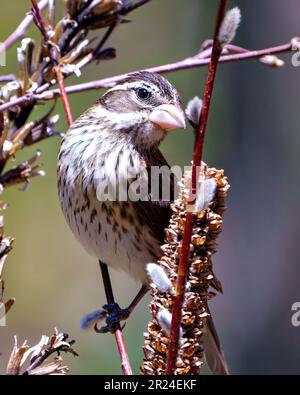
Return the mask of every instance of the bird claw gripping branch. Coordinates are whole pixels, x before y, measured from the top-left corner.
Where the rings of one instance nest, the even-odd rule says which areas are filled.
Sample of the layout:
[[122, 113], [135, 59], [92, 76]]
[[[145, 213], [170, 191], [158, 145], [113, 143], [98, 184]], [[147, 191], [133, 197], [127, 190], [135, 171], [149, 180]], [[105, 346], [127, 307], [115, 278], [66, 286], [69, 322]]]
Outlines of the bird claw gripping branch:
[[[95, 311], [84, 316], [81, 321], [81, 325], [82, 329], [89, 329], [93, 327], [96, 333], [115, 333], [115, 325], [121, 321], [125, 320], [129, 317], [130, 313], [130, 309], [126, 308], [122, 309], [120, 307], [117, 303], [113, 303], [109, 304], [104, 304], [103, 309]], [[98, 325], [99, 322], [103, 321], [104, 319], [107, 324], [99, 328]]]
[[121, 321], [125, 320], [129, 317], [130, 313], [129, 309], [125, 308], [126, 309], [121, 309], [117, 303], [112, 303], [114, 304], [107, 304], [103, 306], [104, 311], [105, 309], [106, 315], [106, 325], [98, 329], [97, 325], [96, 323], [94, 328], [96, 332], [101, 333], [108, 333], [106, 332], [114, 333], [115, 331], [115, 325]]

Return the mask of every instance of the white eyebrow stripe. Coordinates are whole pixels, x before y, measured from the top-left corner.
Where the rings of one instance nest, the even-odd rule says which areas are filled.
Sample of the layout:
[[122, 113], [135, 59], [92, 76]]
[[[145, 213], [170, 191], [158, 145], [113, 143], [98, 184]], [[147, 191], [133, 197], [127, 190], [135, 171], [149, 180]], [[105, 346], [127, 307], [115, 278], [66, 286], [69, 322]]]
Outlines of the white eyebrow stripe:
[[150, 83], [142, 81], [136, 81], [134, 82], [128, 82], [123, 84], [117, 85], [109, 89], [106, 93], [107, 93], [120, 90], [124, 90], [137, 89], [141, 87], [144, 87], [152, 89], [154, 91], [158, 92], [159, 90], [156, 86]]

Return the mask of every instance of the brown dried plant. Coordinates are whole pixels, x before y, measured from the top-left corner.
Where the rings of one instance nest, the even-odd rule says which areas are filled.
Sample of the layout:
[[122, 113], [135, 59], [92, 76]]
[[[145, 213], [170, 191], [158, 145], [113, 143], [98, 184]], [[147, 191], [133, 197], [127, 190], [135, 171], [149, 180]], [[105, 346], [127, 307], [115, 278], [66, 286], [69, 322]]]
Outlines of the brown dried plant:
[[[198, 374], [203, 363], [204, 349], [202, 343], [202, 338], [207, 320], [210, 314], [206, 302], [215, 295], [211, 288], [222, 293], [222, 287], [213, 270], [211, 257], [216, 251], [217, 239], [221, 231], [222, 221], [222, 216], [225, 210], [225, 199], [229, 186], [223, 171], [208, 167], [202, 162], [203, 174], [203, 180], [215, 180], [216, 190], [213, 200], [209, 203], [207, 208], [194, 212], [196, 217], [193, 223], [189, 255], [188, 270], [184, 300], [182, 308], [181, 327], [181, 336], [176, 364], [175, 374], [181, 375], [192, 374]], [[183, 235], [187, 212], [189, 208], [189, 190], [191, 182], [191, 171], [187, 171], [181, 183], [179, 197], [172, 205], [173, 214], [169, 226], [166, 230], [165, 243], [162, 247], [163, 255], [158, 264], [166, 274], [170, 282], [169, 286], [165, 286], [162, 277], [155, 283], [151, 283], [151, 290], [152, 300], [150, 306], [152, 320], [148, 326], [148, 331], [145, 335], [144, 360], [141, 370], [144, 375], [166, 374], [167, 362], [167, 352], [169, 343], [171, 324], [171, 315], [176, 285], [178, 268], [182, 245]]]
[[[56, 84], [59, 85], [67, 117], [71, 121], [71, 113], [65, 93], [63, 79], [73, 74], [79, 76], [83, 67], [92, 62], [113, 59], [116, 51], [112, 48], [104, 48], [105, 43], [117, 24], [125, 22], [125, 15], [147, 1], [143, 0], [134, 4], [127, 0], [95, 0], [91, 1], [77, 0], [66, 0], [64, 17], [55, 23], [55, 2], [42, 0], [38, 5], [37, 0], [32, 0], [32, 7], [31, 14], [26, 17], [16, 30], [4, 43], [4, 49], [8, 49], [14, 42], [22, 38], [21, 42], [17, 49], [18, 74], [0, 77], [0, 107], [9, 103], [14, 104], [0, 111], [0, 179], [1, 193], [4, 188], [18, 184], [23, 184], [22, 191], [28, 187], [30, 179], [36, 176], [44, 176], [44, 171], [35, 163], [40, 156], [40, 150], [30, 159], [4, 171], [11, 158], [14, 158], [19, 150], [53, 136], [62, 136], [55, 129], [59, 120], [59, 115], [53, 115], [55, 104], [40, 120], [28, 121], [36, 106], [43, 104], [41, 100], [43, 93], [47, 94], [48, 89]], [[44, 336], [38, 345], [26, 351], [25, 343], [19, 348], [15, 345], [8, 367], [8, 374], [18, 374], [26, 359], [31, 354], [31, 364], [24, 374], [42, 374], [63, 373], [67, 371], [61, 364], [61, 358], [57, 357], [52, 364], [40, 366], [42, 362], [54, 352], [64, 350], [74, 352], [65, 341], [65, 337], [56, 331], [54, 336], [50, 340]], [[13, 238], [3, 236], [3, 217], [1, 217], [0, 232], [0, 318], [1, 322], [6, 319], [6, 315], [14, 303], [14, 298], [4, 302], [4, 281], [2, 276], [5, 259], [12, 247]], [[37, 46], [32, 38], [25, 37], [26, 30], [31, 22], [35, 23], [41, 33], [41, 45]], [[102, 29], [108, 27], [99, 42], [94, 45], [96, 37], [87, 37], [90, 30]], [[48, 6], [45, 18], [40, 12]], [[32, 100], [35, 94], [40, 96]], [[22, 97], [27, 99], [19, 101]]]
[[[60, 117], [54, 113], [57, 98], [61, 95], [68, 123], [73, 120], [67, 94], [112, 86], [125, 75], [121, 75], [65, 87], [64, 82], [69, 76], [75, 75], [80, 76], [85, 66], [94, 62], [100, 62], [115, 59], [117, 49], [106, 46], [107, 41], [118, 25], [128, 22], [128, 14], [152, 0], [65, 0], [65, 10], [63, 15], [57, 22], [56, 15], [55, 2], [50, 0], [32, 0], [32, 10], [3, 44], [4, 51], [9, 49], [15, 42], [19, 42], [16, 57], [18, 68], [17, 74], [0, 75], [0, 189], [23, 183], [23, 190], [27, 188], [31, 179], [36, 176], [42, 176], [45, 172], [36, 164], [40, 154], [38, 150], [35, 156], [13, 167], [7, 169], [11, 158], [15, 158], [20, 150], [51, 137], [61, 135], [56, 129]], [[193, 234], [192, 245], [196, 255], [190, 258], [189, 277], [189, 290], [186, 295], [183, 308], [182, 327], [183, 334], [176, 366], [177, 373], [198, 372], [203, 351], [201, 345], [202, 328], [208, 313], [205, 304], [207, 299], [212, 295], [208, 289], [209, 284], [220, 290], [220, 285], [212, 272], [210, 256], [214, 249], [215, 238], [220, 230], [213, 227], [221, 223], [222, 205], [227, 182], [222, 173], [214, 169], [206, 169], [206, 176], [215, 178], [218, 184], [217, 194], [211, 206], [197, 217], [192, 230]], [[145, 374], [153, 372], [162, 373], [166, 366], [166, 349], [168, 341], [157, 319], [158, 308], [161, 307], [169, 311], [172, 304], [171, 291], [161, 295], [154, 286], [152, 292], [154, 300], [152, 304], [153, 321], [150, 326], [145, 345], [145, 358], [142, 369]], [[219, 49], [217, 63], [256, 59], [262, 64], [273, 67], [282, 67], [285, 63], [276, 55], [299, 48], [300, 39], [296, 37], [283, 44], [268, 48], [252, 51], [232, 44], [227, 36]], [[167, 235], [170, 246], [164, 246], [164, 256], [159, 263], [169, 273], [174, 288], [178, 256], [182, 218], [186, 205], [183, 186], [180, 200], [173, 205], [174, 212]], [[24, 374], [46, 374], [66, 372], [59, 357], [52, 364], [41, 367], [37, 361], [43, 361], [53, 348], [52, 340], [42, 338], [39, 348], [43, 357], [32, 359], [33, 351], [26, 354], [26, 345], [19, 347], [15, 346], [10, 362], [8, 372], [20, 372], [23, 365], [25, 355], [31, 355], [30, 363], [33, 368]], [[173, 63], [154, 67], [146, 70], [159, 73], [164, 73], [210, 65], [214, 53], [213, 40], [206, 40], [196, 55]], [[12, 247], [13, 238], [3, 236], [3, 220], [1, 216], [0, 225], [0, 308], [0, 318], [5, 315], [13, 304], [14, 299], [4, 300], [4, 285], [2, 274], [5, 260]], [[119, 333], [120, 352], [124, 374], [130, 374], [131, 370], [128, 358], [121, 335]], [[55, 100], [52, 108], [39, 120], [35, 115], [35, 108], [49, 100]], [[37, 46], [33, 39], [27, 36], [28, 27], [34, 21], [41, 34], [41, 41]], [[104, 267], [106, 290], [108, 295], [113, 296], [107, 271]], [[200, 297], [196, 315], [194, 301]], [[55, 333], [55, 339], [62, 339], [62, 335]], [[193, 340], [190, 336], [193, 332], [195, 336]], [[196, 130], [198, 124], [197, 120], [194, 125]], [[184, 182], [190, 177], [187, 175]]]
[[[55, 328], [54, 333], [51, 337], [43, 335], [40, 341], [35, 346], [31, 347], [28, 346], [26, 341], [19, 347], [17, 343], [17, 337], [15, 337], [15, 344], [10, 357], [7, 367], [6, 375], [65, 375], [69, 370], [67, 366], [62, 365], [62, 361], [61, 352], [70, 353], [75, 356], [79, 356], [72, 347], [75, 341], [68, 341], [68, 334], [60, 333]], [[56, 354], [53, 361], [48, 361], [53, 354]]]

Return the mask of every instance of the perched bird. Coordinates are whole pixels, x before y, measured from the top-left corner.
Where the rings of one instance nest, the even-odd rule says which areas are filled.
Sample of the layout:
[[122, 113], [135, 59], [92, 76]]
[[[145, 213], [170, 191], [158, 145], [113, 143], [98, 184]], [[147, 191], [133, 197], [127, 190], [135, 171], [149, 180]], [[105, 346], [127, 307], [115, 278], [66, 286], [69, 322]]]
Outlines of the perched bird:
[[[126, 309], [108, 307], [109, 315], [106, 321], [108, 325], [104, 331], [110, 330], [115, 322], [127, 318], [142, 296], [147, 292], [149, 281], [146, 271], [146, 264], [157, 260], [162, 255], [160, 247], [164, 240], [164, 230], [167, 226], [171, 215], [170, 203], [174, 198], [174, 180], [172, 174], [169, 178], [170, 188], [169, 202], [161, 197], [161, 188], [164, 180], [160, 179], [157, 200], [152, 200], [151, 177], [150, 171], [153, 166], [168, 166], [158, 147], [169, 130], [185, 127], [185, 118], [179, 95], [173, 86], [162, 76], [147, 72], [137, 72], [129, 75], [108, 91], [90, 108], [83, 113], [71, 126], [61, 144], [58, 165], [58, 185], [61, 208], [73, 233], [89, 254], [93, 255], [100, 261], [114, 268], [124, 270], [143, 284], [141, 290], [130, 306]], [[120, 194], [136, 184], [136, 189], [124, 199], [120, 199]], [[134, 199], [141, 196], [141, 190], [145, 190], [143, 198]], [[219, 350], [218, 339], [216, 349]]]

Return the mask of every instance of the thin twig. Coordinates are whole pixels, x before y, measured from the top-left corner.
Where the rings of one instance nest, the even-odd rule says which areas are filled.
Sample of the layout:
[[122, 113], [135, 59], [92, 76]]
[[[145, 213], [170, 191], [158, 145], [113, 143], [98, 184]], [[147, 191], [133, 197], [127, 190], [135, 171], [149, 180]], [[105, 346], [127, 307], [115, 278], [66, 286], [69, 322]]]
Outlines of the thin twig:
[[92, 60], [97, 59], [101, 50], [108, 39], [114, 30], [117, 25], [117, 22], [113, 22], [109, 27], [104, 35], [101, 39], [97, 46], [86, 56], [77, 64], [78, 69], [80, 69], [85, 66], [89, 64]]
[[7, 82], [16, 81], [17, 78], [16, 77], [14, 74], [10, 74], [6, 75], [0, 76], [0, 83]]
[[92, 53], [95, 56], [97, 56], [102, 48], [103, 48], [103, 46], [111, 35], [117, 25], [117, 22], [113, 22], [109, 27], [104, 35], [101, 39], [99, 43], [94, 49]]
[[67, 120], [69, 126], [72, 124], [73, 120], [73, 118], [70, 103], [67, 94], [66, 89], [64, 83], [64, 79], [63, 75], [59, 66], [56, 66], [55, 68], [55, 72], [57, 77], [57, 81], [59, 86], [60, 93], [62, 98], [63, 105]]
[[[192, 182], [190, 194], [190, 203], [193, 204], [196, 191], [197, 177], [197, 170], [201, 164], [203, 147], [210, 105], [218, 62], [222, 52], [222, 47], [218, 39], [218, 33], [225, 14], [226, 8], [227, 0], [219, 0], [219, 3], [211, 58], [206, 82], [204, 92], [200, 122], [198, 130], [193, 158], [192, 175]], [[189, 210], [186, 214], [186, 220], [185, 224], [180, 258], [177, 276], [176, 293], [173, 301], [172, 312], [172, 318], [168, 353], [166, 374], [174, 374], [178, 351], [178, 345], [180, 333], [181, 317], [181, 313], [185, 292], [186, 278], [188, 267], [193, 218], [193, 213]]]
[[[116, 323], [114, 326], [114, 333], [121, 361], [121, 364], [124, 375], [132, 375], [132, 371], [123, 335], [120, 323]], [[107, 265], [103, 262], [99, 261], [105, 292], [108, 304], [114, 304], [115, 302], [111, 283]]]
[[0, 176], [0, 184], [3, 188], [20, 184], [24, 184], [23, 191], [28, 185], [30, 179], [36, 176], [40, 176], [45, 175], [43, 171], [38, 168], [40, 167], [34, 164], [41, 154], [38, 152], [34, 157], [30, 159], [7, 171], [7, 172]]
[[[293, 51], [293, 46], [292, 41], [299, 38], [296, 38], [285, 44], [263, 49], [243, 52], [227, 55], [220, 56], [219, 63], [223, 63], [239, 61], [251, 59], [258, 59], [266, 55], [278, 54]], [[200, 54], [177, 62], [145, 69], [145, 70], [161, 74], [165, 73], [174, 72], [180, 70], [195, 68], [206, 66], [210, 63], [210, 57], [200, 57]], [[51, 100], [57, 98], [60, 94], [59, 89], [47, 90], [49, 85], [39, 89], [39, 93], [29, 92], [22, 96], [0, 105], [0, 112], [15, 106], [25, 103], [33, 102], [37, 100]], [[66, 94], [72, 94], [95, 89], [108, 88], [114, 86], [119, 81], [123, 79], [128, 73], [80, 84], [73, 85], [66, 88]]]
[[[33, 20], [33, 16], [30, 14], [28, 14], [19, 25], [15, 31], [7, 38], [3, 44], [3, 45], [6, 50], [11, 47], [14, 43], [25, 36], [30, 25], [32, 24]], [[48, 4], [48, 0], [41, 0], [38, 5], [38, 9], [43, 10]]]
[[141, 0], [139, 1], [134, 4], [132, 4], [126, 7], [122, 10], [121, 11], [120, 13], [124, 15], [125, 15], [134, 10], [151, 1], [152, 0]]
[[[289, 52], [292, 50], [293, 46], [292, 41], [295, 39], [291, 39], [291, 41], [287, 43], [273, 47], [252, 51], [238, 47], [240, 52], [233, 54], [220, 56], [219, 63], [223, 63], [260, 58], [267, 55]], [[147, 71], [160, 74], [178, 71], [181, 70], [206, 66], [210, 63], [210, 56], [206, 58], [205, 53], [200, 52], [200, 53], [194, 56], [186, 58], [186, 59], [172, 63], [145, 69]], [[74, 85], [66, 88], [68, 94], [71, 94], [89, 90], [112, 87], [118, 82], [127, 76], [128, 72], [124, 74], [84, 83]], [[49, 99], [54, 98], [50, 95], [55, 95], [59, 94], [57, 90], [52, 90], [49, 96]], [[232, 49], [232, 45], [228, 45], [228, 49]], [[223, 51], [227, 51], [227, 46], [225, 46]]]
[[[115, 338], [121, 361], [121, 365], [124, 375], [132, 375], [132, 371], [126, 346], [125, 341], [120, 324], [118, 322], [114, 327], [114, 332]], [[106, 296], [108, 305], [115, 303], [111, 282], [107, 264], [100, 261], [100, 267]], [[82, 63], [79, 68], [88, 63], [96, 57], [99, 53], [103, 46], [110, 36], [114, 30], [118, 23], [114, 22], [109, 27], [97, 46], [95, 48], [84, 60], [84, 64]], [[65, 98], [67, 98], [66, 89], [65, 91], [64, 86], [62, 83]], [[65, 107], [66, 115], [69, 110]], [[59, 90], [62, 92], [62, 89]]]
[[[122, 370], [124, 375], [133, 375], [126, 346], [120, 323], [114, 324], [114, 333], [116, 342], [120, 357]], [[117, 25], [117, 22], [113, 22], [109, 27], [99, 43], [89, 55], [83, 59], [84, 63], [82, 61], [78, 66], [79, 68], [88, 63], [98, 55], [106, 42], [114, 30]], [[107, 302], [109, 304], [115, 303], [112, 286], [109, 273], [108, 266], [103, 262], [99, 261], [102, 276]]]
[[[34, 17], [35, 17], [35, 21], [41, 32], [44, 37], [45, 42], [50, 46], [50, 54], [59, 87], [61, 97], [69, 126], [73, 123], [73, 118], [70, 105], [64, 83], [64, 78], [59, 65], [58, 55], [57, 50], [51, 43], [49, 35], [47, 31], [46, 25], [40, 12], [37, 7], [37, 0], [32, 0]], [[132, 372], [123, 334], [119, 323], [115, 325], [115, 337], [120, 356], [122, 369], [125, 375], [132, 375]], [[108, 304], [114, 303], [114, 298], [108, 268], [105, 263], [100, 262], [101, 271]], [[109, 28], [95, 49], [96, 53], [100, 50], [116, 26], [114, 22]], [[94, 53], [92, 57], [94, 57]]]
[[33, 19], [35, 23], [40, 30], [43, 36], [45, 42], [49, 47], [50, 51], [50, 55], [53, 65], [54, 73], [55, 71], [57, 81], [62, 99], [64, 109], [66, 114], [67, 119], [69, 126], [73, 122], [73, 118], [69, 101], [67, 95], [64, 83], [64, 78], [60, 68], [59, 61], [59, 56], [57, 47], [52, 44], [47, 28], [47, 27], [37, 3], [37, 0], [31, 0], [33, 7], [32, 11]]

